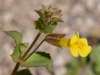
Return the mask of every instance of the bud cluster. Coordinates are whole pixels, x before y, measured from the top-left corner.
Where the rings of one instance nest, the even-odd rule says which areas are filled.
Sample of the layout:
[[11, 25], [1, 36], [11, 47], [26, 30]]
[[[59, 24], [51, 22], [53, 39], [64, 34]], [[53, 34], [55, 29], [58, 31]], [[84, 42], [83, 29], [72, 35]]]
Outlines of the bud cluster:
[[39, 31], [44, 33], [47, 34], [51, 34], [54, 29], [56, 28], [57, 22], [63, 22], [61, 18], [62, 14], [61, 15], [61, 10], [56, 9], [58, 8], [52, 8], [50, 5], [48, 8], [44, 6], [41, 6], [43, 7], [39, 10], [35, 10], [38, 14], [40, 17], [36, 22], [35, 20], [35, 28], [38, 29], [39, 29]]

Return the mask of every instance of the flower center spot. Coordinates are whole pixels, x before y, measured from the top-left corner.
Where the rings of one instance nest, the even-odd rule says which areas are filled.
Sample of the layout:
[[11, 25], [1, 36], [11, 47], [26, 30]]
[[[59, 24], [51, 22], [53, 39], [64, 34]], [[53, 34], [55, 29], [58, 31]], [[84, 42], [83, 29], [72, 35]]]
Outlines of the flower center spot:
[[84, 48], [85, 44], [81, 41], [79, 41], [75, 43], [76, 47], [79, 49], [80, 49]]

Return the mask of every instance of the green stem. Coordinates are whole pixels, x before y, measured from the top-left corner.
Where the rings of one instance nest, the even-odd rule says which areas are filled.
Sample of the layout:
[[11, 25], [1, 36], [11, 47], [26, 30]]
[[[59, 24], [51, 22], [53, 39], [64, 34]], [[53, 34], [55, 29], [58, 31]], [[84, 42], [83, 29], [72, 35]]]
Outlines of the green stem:
[[44, 41], [44, 38], [40, 43], [35, 49], [31, 54], [30, 52], [30, 54], [27, 58], [26, 57], [24, 61], [25, 61], [37, 50]]
[[40, 36], [42, 34], [39, 32], [36, 37], [34, 41], [32, 43], [28, 49], [21, 58], [22, 61], [30, 51]]
[[16, 75], [17, 69], [18, 71], [19, 65], [21, 63], [18, 62], [15, 67], [11, 75]]

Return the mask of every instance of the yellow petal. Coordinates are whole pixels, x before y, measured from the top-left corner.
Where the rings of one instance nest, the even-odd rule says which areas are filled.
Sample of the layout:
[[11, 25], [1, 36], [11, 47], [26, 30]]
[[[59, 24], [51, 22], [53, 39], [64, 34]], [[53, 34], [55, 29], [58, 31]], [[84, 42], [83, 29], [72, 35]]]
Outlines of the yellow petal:
[[72, 36], [72, 37], [70, 41], [70, 45], [73, 45], [78, 39], [77, 35], [76, 35]]
[[85, 57], [92, 51], [92, 47], [90, 46], [86, 46], [84, 49], [80, 50], [79, 51], [80, 56]]
[[62, 38], [60, 42], [60, 45], [65, 47], [69, 48], [69, 40], [71, 39], [63, 38]]
[[71, 53], [74, 57], [78, 57], [78, 50], [76, 48], [72, 48], [71, 46], [70, 51], [71, 49]]
[[86, 38], [80, 38], [79, 40], [83, 42], [87, 47], [88, 43], [88, 42]]
[[77, 30], [76, 34], [79, 39], [79, 32]]

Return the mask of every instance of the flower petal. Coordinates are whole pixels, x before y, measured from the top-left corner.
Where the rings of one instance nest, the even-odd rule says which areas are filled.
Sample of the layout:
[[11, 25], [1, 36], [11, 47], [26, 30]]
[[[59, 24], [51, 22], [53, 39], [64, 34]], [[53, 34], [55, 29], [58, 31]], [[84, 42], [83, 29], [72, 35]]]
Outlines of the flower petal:
[[86, 46], [84, 49], [80, 50], [79, 51], [80, 56], [85, 57], [92, 51], [92, 47], [90, 46]]
[[71, 50], [71, 54], [75, 57], [78, 57], [78, 50], [72, 47], [69, 49]]
[[79, 40], [83, 42], [87, 47], [88, 43], [88, 42], [86, 38], [80, 38]]
[[79, 39], [79, 32], [77, 30], [76, 34]]
[[69, 40], [71, 39], [63, 38], [62, 38], [60, 42], [60, 45], [65, 47], [69, 48]]
[[73, 45], [78, 39], [77, 35], [76, 35], [72, 36], [72, 37], [70, 41], [70, 45]]

